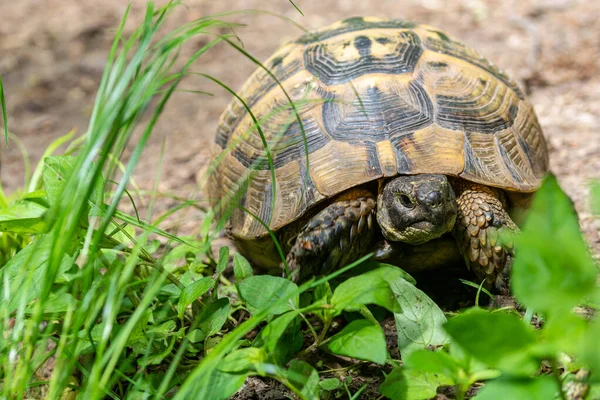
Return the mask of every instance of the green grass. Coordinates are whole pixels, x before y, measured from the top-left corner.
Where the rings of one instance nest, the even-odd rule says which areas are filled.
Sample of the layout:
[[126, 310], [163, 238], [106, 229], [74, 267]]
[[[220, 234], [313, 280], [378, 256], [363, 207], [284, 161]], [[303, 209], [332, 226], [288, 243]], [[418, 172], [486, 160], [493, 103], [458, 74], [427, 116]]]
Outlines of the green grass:
[[[211, 242], [225, 221], [188, 199], [179, 199], [180, 204], [146, 222], [139, 218], [136, 203], [144, 200], [150, 217], [154, 200], [165, 193], [137, 191], [130, 179], [165, 105], [195, 62], [220, 41], [250, 57], [237, 43], [236, 24], [226, 21], [227, 14], [199, 19], [162, 35], [162, 27], [176, 3], [157, 9], [149, 2], [143, 22], [129, 37], [122, 33], [127, 14], [116, 31], [87, 132], [79, 138], [70, 132], [52, 144], [21, 189], [8, 196], [0, 189], [0, 316], [3, 334], [0, 340], [0, 393], [2, 398], [171, 398], [225, 399], [237, 391], [249, 375], [276, 379], [300, 399], [358, 398], [374, 391], [394, 399], [425, 399], [433, 397], [440, 386], [454, 386], [456, 399], [464, 398], [473, 386], [486, 382], [477, 399], [525, 398], [530, 399], [566, 398], [566, 392], [576, 383], [587, 389], [586, 398], [600, 397], [600, 320], [574, 314], [573, 307], [582, 304], [596, 310], [600, 301], [600, 291], [596, 285], [597, 269], [581, 236], [572, 207], [552, 176], [547, 178], [534, 203], [527, 223], [516, 241], [518, 255], [512, 280], [515, 298], [528, 309], [524, 316], [512, 309], [484, 309], [477, 306], [448, 316], [415, 285], [414, 279], [398, 268], [367, 261], [368, 256], [326, 277], [315, 278], [299, 286], [284, 278], [255, 274], [247, 260], [223, 246], [217, 256], [211, 253]], [[203, 213], [196, 232], [183, 238], [160, 228], [166, 219], [193, 206]], [[401, 360], [392, 357], [380, 321], [385, 315], [394, 317]], [[353, 380], [350, 371], [377, 364], [379, 375], [372, 378], [374, 389]], [[204, 34], [212, 40], [187, 59], [179, 60], [186, 41]], [[326, 354], [344, 365], [334, 371], [315, 360]], [[9, 134], [5, 103], [0, 80], [0, 98], [7, 141]], [[55, 361], [48, 378], [39, 375], [49, 357]], [[118, 209], [124, 202], [134, 203], [135, 216]], [[595, 185], [593, 204], [600, 204], [600, 194]], [[67, 142], [70, 146], [59, 156], [55, 151]], [[134, 144], [131, 140], [134, 130], [142, 135]], [[134, 148], [129, 157], [122, 157], [127, 146]], [[215, 30], [225, 27], [230, 34], [218, 35]], [[230, 91], [221, 81], [207, 76]]]

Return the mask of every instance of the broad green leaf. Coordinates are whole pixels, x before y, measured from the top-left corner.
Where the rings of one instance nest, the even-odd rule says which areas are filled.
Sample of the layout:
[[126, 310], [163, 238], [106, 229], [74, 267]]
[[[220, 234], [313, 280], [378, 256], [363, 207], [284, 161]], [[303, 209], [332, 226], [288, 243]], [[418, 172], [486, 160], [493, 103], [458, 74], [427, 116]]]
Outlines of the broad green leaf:
[[138, 359], [138, 364], [142, 366], [151, 365], [158, 365], [162, 363], [165, 358], [171, 354], [177, 339], [177, 336], [172, 336], [170, 340], [168, 345], [162, 351], [158, 352], [153, 352], [149, 354], [143, 354], [147, 357], [145, 357]]
[[368, 268], [372, 268], [368, 273], [385, 279], [390, 282], [395, 281], [398, 279], [403, 279], [415, 285], [416, 281], [412, 276], [400, 268], [396, 266], [389, 264], [371, 260], [369, 260], [360, 265]]
[[328, 379], [324, 379], [319, 382], [319, 385], [321, 389], [326, 391], [330, 391], [338, 389], [342, 387], [342, 385], [341, 381], [337, 378], [326, 378]]
[[282, 337], [288, 326], [298, 315], [300, 313], [297, 311], [289, 311], [273, 320], [261, 330], [260, 335], [263, 341], [263, 344], [269, 354], [274, 351], [278, 341]]
[[[50, 293], [48, 297], [43, 304], [43, 313], [47, 314], [64, 313], [77, 307], [79, 301], [69, 293]], [[27, 314], [31, 314], [34, 310], [33, 305], [29, 305], [25, 311]]]
[[543, 328], [540, 332], [540, 339], [535, 350], [535, 354], [542, 358], [554, 358], [563, 352], [572, 354], [577, 352], [581, 343], [582, 343], [589, 326], [589, 322], [582, 317], [571, 313], [559, 315], [550, 315], [544, 322]]
[[75, 157], [69, 156], [53, 156], [45, 158], [44, 162], [44, 168], [42, 174], [44, 186], [50, 206], [56, 204], [62, 193], [68, 179], [71, 175], [73, 173]]
[[341, 355], [363, 360], [370, 361], [380, 364], [384, 364], [387, 357], [385, 335], [382, 329], [379, 325], [367, 320], [361, 319], [350, 322], [343, 330], [331, 337], [328, 346], [329, 350], [335, 354]]
[[212, 336], [220, 330], [226, 321], [229, 314], [230, 306], [229, 298], [223, 297], [207, 305], [202, 311], [199, 317], [199, 326], [206, 337]]
[[253, 276], [253, 270], [249, 262], [239, 253], [235, 253], [233, 259], [233, 264], [234, 274], [237, 284], [241, 282], [245, 279], [249, 277]]
[[457, 363], [448, 353], [441, 351], [418, 350], [410, 354], [405, 360], [405, 366], [411, 369], [443, 376], [455, 384], [459, 381], [460, 366]]
[[297, 388], [300, 389], [301, 392], [306, 398], [318, 400], [318, 392], [319, 376], [316, 370], [311, 365], [304, 361], [298, 360], [291, 360], [287, 373], [289, 381]]
[[206, 336], [205, 335], [200, 329], [195, 329], [187, 335], [187, 339], [192, 343], [196, 343], [200, 342], [204, 340]]
[[257, 371], [261, 371], [261, 365], [267, 360], [267, 355], [264, 349], [255, 347], [239, 348], [226, 356], [219, 367], [219, 370], [223, 372], [237, 373]]
[[[96, 324], [89, 332], [86, 330], [82, 330], [77, 333], [78, 340], [76, 349], [74, 351], [75, 354], [82, 355], [88, 354], [94, 352], [96, 346], [99, 341], [101, 341], [104, 334], [104, 324]], [[113, 325], [113, 328], [109, 334], [111, 338], [119, 331], [120, 327], [119, 325]], [[127, 345], [130, 345], [129, 341]]]
[[216, 269], [217, 275], [221, 275], [226, 268], [228, 264], [229, 258], [229, 247], [225, 246], [224, 246], [220, 248], [219, 253], [219, 258]]
[[204, 277], [187, 286], [182, 290], [177, 306], [178, 312], [178, 316], [180, 319], [183, 318], [184, 313], [187, 307], [194, 301], [203, 295], [213, 286], [214, 280], [210, 277]]
[[514, 374], [531, 374], [536, 371], [538, 363], [531, 354], [535, 341], [534, 330], [522, 321], [517, 315], [502, 311], [490, 312], [475, 308], [453, 318], [446, 323], [444, 327], [450, 335], [464, 350], [489, 366]]
[[157, 326], [149, 326], [146, 332], [148, 336], [153, 336], [153, 340], [161, 340], [173, 335], [173, 334], [177, 328], [176, 322], [172, 320], [168, 320]]
[[398, 347], [403, 357], [416, 350], [437, 346], [441, 346], [449, 342], [448, 336], [443, 328], [446, 318], [442, 311], [426, 294], [409, 282], [402, 278], [388, 281], [396, 297], [396, 299], [402, 311], [394, 314], [397, 329], [398, 341]]
[[559, 388], [555, 380], [549, 376], [541, 376], [531, 379], [527, 378], [515, 379], [496, 379], [488, 382], [474, 398], [478, 400], [502, 400], [506, 399], [515, 400], [545, 400], [557, 398]]
[[599, 343], [600, 339], [600, 317], [596, 316], [594, 320], [589, 325], [584, 339], [581, 344], [580, 352], [582, 359], [590, 368], [593, 374], [596, 378], [600, 377], [600, 347]]
[[[10, 314], [17, 308], [22, 300], [26, 304], [40, 296], [42, 289], [42, 283], [47, 277], [46, 272], [51, 251], [51, 241], [49, 237], [45, 236], [40, 236], [36, 241], [30, 244], [15, 255], [0, 271], [0, 292], [3, 296], [8, 293], [9, 302], [6, 310]], [[71, 268], [74, 264], [77, 254], [71, 256], [64, 254], [56, 275], [60, 275]], [[7, 289], [4, 284], [9, 284]]]
[[379, 276], [379, 272], [376, 270], [348, 279], [343, 282], [335, 289], [331, 300], [331, 304], [336, 311], [336, 315], [344, 311], [358, 311], [363, 305], [370, 304], [375, 304], [385, 308], [392, 312], [398, 313], [402, 311], [388, 282], [383, 278]]
[[[63, 191], [67, 181], [73, 172], [74, 167], [75, 157], [71, 156], [51, 156], [44, 159], [44, 167], [42, 173], [42, 177], [49, 204], [53, 205], [58, 201]], [[95, 205], [91, 210], [90, 215], [101, 215], [104, 208], [103, 198], [104, 200], [104, 181], [101, 177], [95, 181], [89, 200]], [[78, 174], [84, 174], [80, 171], [77, 171]]]
[[554, 176], [547, 176], [540, 190], [536, 194], [523, 230], [516, 238], [516, 256], [512, 270], [511, 286], [517, 299], [527, 306], [547, 315], [551, 313], [564, 314], [594, 291], [597, 271], [581, 233], [577, 216], [571, 202], [558, 185]]
[[203, 391], [203, 399], [220, 400], [224, 400], [229, 398], [241, 388], [248, 374], [244, 373], [230, 373], [221, 371], [217, 369], [213, 369], [209, 380], [207, 380], [208, 384]]
[[286, 302], [282, 302], [281, 299], [287, 296], [291, 293], [297, 290], [297, 286], [292, 282], [286, 279], [274, 276], [260, 275], [247, 278], [239, 284], [240, 296], [247, 302], [248, 308], [253, 315], [265, 308], [269, 307], [273, 304], [279, 304], [273, 309], [272, 314], [277, 315], [297, 308], [299, 300], [297, 296]]
[[392, 400], [427, 400], [435, 397], [439, 386], [452, 384], [452, 381], [443, 376], [425, 372], [409, 369], [402, 367], [397, 367], [389, 374], [379, 388], [380, 393]]
[[8, 208], [0, 209], [0, 231], [7, 231], [17, 233], [41, 233], [47, 231], [47, 225], [43, 218], [44, 214], [48, 208], [34, 201], [24, 200], [13, 202]]
[[141, 341], [142, 345], [144, 349], [148, 341], [148, 337], [146, 334], [147, 329], [149, 328], [149, 324], [154, 321], [154, 317], [153, 313], [151, 309], [146, 309], [135, 325], [128, 339], [128, 345], [130, 346]]

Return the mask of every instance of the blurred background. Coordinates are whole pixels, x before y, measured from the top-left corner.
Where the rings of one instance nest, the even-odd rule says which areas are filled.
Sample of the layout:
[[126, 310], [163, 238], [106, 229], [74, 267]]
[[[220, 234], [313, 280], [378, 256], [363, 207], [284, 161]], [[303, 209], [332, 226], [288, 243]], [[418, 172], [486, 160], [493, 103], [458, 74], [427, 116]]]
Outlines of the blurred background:
[[[406, 19], [435, 26], [476, 48], [520, 83], [534, 105], [549, 143], [552, 169], [577, 206], [583, 229], [596, 253], [600, 255], [600, 226], [591, 217], [588, 204], [588, 183], [592, 178], [600, 179], [600, 2], [591, 0], [395, 0], [296, 0], [295, 4], [303, 11], [303, 17], [288, 0], [186, 0], [170, 18], [167, 27], [173, 27], [210, 14], [247, 9], [265, 10], [291, 19], [308, 29], [314, 29], [350, 16], [367, 15]], [[24, 0], [14, 1], [0, 0], [0, 74], [4, 81], [10, 131], [18, 137], [31, 161], [37, 162], [50, 142], [74, 128], [80, 134], [86, 130], [95, 95], [114, 35], [114, 31], [127, 7], [131, 3], [126, 32], [131, 32], [143, 17], [146, 0]], [[212, 97], [180, 92], [173, 98], [156, 129], [135, 176], [140, 188], [153, 188], [163, 143], [165, 147], [164, 162], [159, 189], [187, 196], [196, 189], [196, 175], [206, 163], [208, 146], [212, 140], [220, 113], [231, 98], [226, 92], [199, 77], [189, 77], [181, 88], [212, 91]], [[282, 19], [270, 15], [235, 14], [225, 17], [228, 21], [244, 23], [245, 27], [236, 30], [248, 52], [261, 60], [267, 58], [281, 42], [302, 35], [302, 30]], [[256, 66], [226, 44], [220, 44], [199, 60], [192, 70], [212, 75], [235, 89], [239, 88]], [[1, 180], [7, 193], [20, 187], [24, 174], [23, 154], [16, 141], [11, 141], [8, 147], [2, 146]], [[199, 37], [187, 51], [196, 50], [213, 38]]]

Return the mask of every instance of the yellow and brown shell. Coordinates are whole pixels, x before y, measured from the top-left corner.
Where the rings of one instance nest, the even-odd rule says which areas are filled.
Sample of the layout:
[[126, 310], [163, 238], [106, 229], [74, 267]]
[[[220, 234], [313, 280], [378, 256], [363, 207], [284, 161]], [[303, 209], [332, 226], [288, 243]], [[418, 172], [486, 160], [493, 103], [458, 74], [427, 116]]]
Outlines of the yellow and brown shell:
[[255, 71], [222, 115], [212, 151], [215, 168], [210, 177], [208, 190], [213, 205], [230, 206], [232, 233], [239, 238], [252, 239], [267, 235], [266, 226], [275, 231], [295, 220], [316, 204], [351, 187], [382, 178], [405, 174], [433, 173], [450, 175], [511, 191], [528, 192], [536, 190], [548, 168], [547, 147], [533, 108], [517, 85], [504, 73], [478, 53], [437, 29], [404, 21], [373, 18], [351, 18], [314, 32], [307, 33], [295, 41], [284, 45]]

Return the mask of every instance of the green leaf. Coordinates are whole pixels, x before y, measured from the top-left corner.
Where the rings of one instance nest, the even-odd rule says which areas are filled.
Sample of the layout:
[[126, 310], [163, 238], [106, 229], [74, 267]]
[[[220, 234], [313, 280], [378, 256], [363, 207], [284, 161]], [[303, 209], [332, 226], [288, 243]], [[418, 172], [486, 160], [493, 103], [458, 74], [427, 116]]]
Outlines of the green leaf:
[[287, 373], [289, 381], [297, 388], [298, 388], [305, 397], [309, 399], [318, 399], [318, 391], [319, 377], [317, 372], [311, 365], [304, 361], [298, 360], [291, 360]]
[[448, 353], [441, 351], [418, 350], [410, 354], [405, 360], [405, 365], [411, 369], [433, 374], [442, 375], [454, 384], [458, 383], [460, 367], [457, 363]]
[[214, 400], [224, 400], [229, 398], [240, 389], [245, 381], [248, 374], [244, 373], [230, 373], [221, 371], [217, 369], [213, 369], [210, 377], [207, 381], [208, 383], [203, 391], [203, 398]]
[[239, 284], [239, 289], [240, 295], [247, 303], [249, 311], [254, 314], [274, 304], [279, 304], [272, 310], [272, 315], [280, 314], [298, 307], [299, 300], [298, 295], [287, 302], [282, 302], [281, 299], [286, 297], [291, 293], [297, 290], [297, 286], [292, 282], [283, 278], [272, 276], [260, 275], [249, 277]]
[[267, 360], [267, 355], [263, 348], [249, 347], [238, 349], [226, 356], [219, 367], [219, 370], [223, 372], [239, 373], [244, 372], [261, 371], [261, 365]]
[[235, 253], [233, 259], [233, 263], [234, 275], [238, 283], [242, 282], [246, 278], [253, 276], [253, 270], [249, 262], [239, 253]]
[[327, 378], [329, 379], [324, 379], [319, 382], [319, 384], [320, 388], [326, 391], [332, 391], [338, 389], [342, 387], [342, 385], [341, 381], [337, 378]]
[[538, 364], [531, 354], [535, 340], [534, 332], [532, 328], [524, 323], [517, 315], [503, 311], [489, 312], [475, 308], [453, 318], [445, 324], [444, 328], [457, 343], [461, 347], [476, 358], [490, 366], [514, 374], [531, 374], [536, 371]]
[[263, 345], [266, 349], [268, 353], [272, 353], [274, 351], [278, 341], [282, 337], [286, 330], [289, 324], [298, 316], [299, 312], [297, 311], [290, 311], [276, 318], [267, 325], [262, 329], [260, 335], [263, 341]]
[[[42, 177], [49, 204], [52, 205], [56, 204], [62, 193], [68, 179], [73, 172], [75, 162], [76, 158], [72, 156], [51, 156], [44, 159], [44, 167], [42, 173]], [[94, 182], [92, 191], [89, 199], [94, 206], [89, 215], [102, 215], [104, 194], [104, 182], [101, 177]], [[81, 175], [85, 175], [85, 173], [77, 172]]]
[[341, 355], [363, 360], [370, 361], [380, 364], [384, 364], [387, 357], [385, 335], [382, 329], [379, 325], [367, 320], [362, 319], [350, 322], [343, 330], [331, 337], [328, 346], [329, 350], [335, 354]]
[[600, 376], [600, 347], [598, 343], [600, 336], [600, 317], [596, 316], [595, 320], [591, 321], [584, 339], [581, 344], [580, 353], [583, 361], [590, 367], [593, 376], [598, 377]]
[[516, 254], [512, 274], [511, 286], [517, 299], [527, 306], [541, 313], [565, 313], [580, 302], [594, 290], [597, 272], [590, 254], [581, 233], [577, 218], [572, 203], [560, 188], [553, 176], [547, 176], [540, 190], [536, 194], [523, 230], [516, 238]]
[[142, 366], [151, 365], [158, 365], [162, 363], [165, 358], [171, 354], [173, 349], [176, 342], [177, 337], [173, 336], [169, 342], [169, 345], [159, 352], [154, 352], [146, 356], [148, 357], [138, 359], [138, 364]]
[[343, 282], [335, 289], [331, 300], [331, 304], [336, 311], [336, 315], [344, 311], [358, 311], [363, 305], [370, 304], [375, 304], [385, 308], [392, 312], [398, 313], [402, 311], [388, 282], [383, 278], [379, 276], [380, 271], [376, 270], [348, 279]]
[[21, 200], [13, 203], [6, 208], [0, 210], [0, 231], [7, 231], [17, 233], [41, 233], [47, 231], [47, 225], [43, 218], [44, 214], [48, 208], [35, 201]]
[[219, 253], [219, 259], [217, 265], [216, 271], [218, 276], [220, 276], [226, 268], [228, 264], [229, 258], [229, 247], [225, 246], [220, 248]]
[[517, 379], [498, 379], [488, 382], [474, 399], [481, 400], [502, 400], [506, 399], [515, 400], [545, 400], [557, 398], [559, 388], [555, 380], [549, 376], [542, 376], [531, 379], [527, 378]]
[[143, 347], [147, 344], [148, 340], [146, 333], [149, 323], [154, 322], [154, 317], [153, 313], [151, 309], [146, 309], [135, 325], [130, 335], [129, 336], [127, 344], [130, 346], [136, 343], [141, 342]]
[[[78, 306], [79, 301], [69, 293], [50, 293], [47, 299], [43, 302], [42, 311], [45, 314], [61, 314], [66, 312], [70, 310], [74, 310]], [[29, 305], [25, 311], [28, 314], [32, 314], [34, 310], [33, 305]]]
[[389, 264], [371, 260], [362, 263], [360, 268], [366, 268], [370, 269], [369, 273], [382, 278], [390, 282], [396, 281], [398, 279], [403, 279], [415, 285], [416, 285], [416, 280], [409, 274], [400, 268], [396, 266]]
[[157, 326], [149, 326], [146, 332], [148, 336], [153, 335], [153, 340], [161, 340], [166, 338], [170, 336], [174, 333], [177, 328], [176, 322], [172, 320], [168, 320]]
[[203, 295], [213, 286], [214, 280], [210, 277], [204, 277], [187, 286], [183, 289], [179, 298], [177, 307], [178, 311], [178, 316], [180, 319], [183, 318], [184, 313], [186, 309], [190, 304]]
[[[16, 310], [22, 300], [26, 304], [37, 298], [41, 295], [43, 283], [47, 276], [47, 265], [52, 252], [50, 237], [45, 236], [40, 236], [36, 241], [30, 244], [15, 255], [0, 271], [0, 293], [8, 293], [9, 301], [7, 308], [8, 315]], [[58, 276], [69, 270], [74, 264], [77, 254], [72, 255], [64, 254], [56, 275]], [[4, 286], [8, 283], [8, 287]]]
[[398, 341], [398, 346], [403, 358], [415, 350], [424, 349], [435, 346], [441, 346], [449, 342], [448, 336], [443, 328], [446, 318], [441, 309], [423, 292], [407, 281], [402, 278], [397, 278], [392, 281], [391, 278], [388, 282], [396, 297], [396, 299], [402, 311], [394, 314], [397, 329]]
[[541, 358], [555, 358], [561, 353], [568, 353], [572, 354], [578, 351], [580, 346], [583, 341], [589, 326], [589, 321], [587, 321], [581, 316], [570, 313], [561, 315], [551, 315], [545, 321], [541, 333], [541, 339], [536, 346], [535, 353]]
[[409, 369], [402, 367], [397, 367], [387, 376], [384, 382], [379, 388], [380, 393], [386, 396], [392, 400], [423, 400], [430, 399], [435, 397], [439, 386], [452, 384], [452, 382], [443, 376], [425, 372]]
[[206, 337], [213, 335], [219, 331], [226, 321], [229, 314], [230, 306], [229, 298], [225, 297], [224, 298], [220, 298], [206, 306], [203, 310], [199, 317], [199, 326]]
[[205, 335], [200, 329], [196, 329], [192, 331], [187, 335], [187, 339], [192, 343], [196, 343], [200, 342], [204, 340], [206, 336]]

